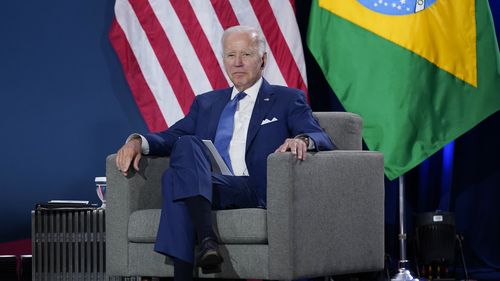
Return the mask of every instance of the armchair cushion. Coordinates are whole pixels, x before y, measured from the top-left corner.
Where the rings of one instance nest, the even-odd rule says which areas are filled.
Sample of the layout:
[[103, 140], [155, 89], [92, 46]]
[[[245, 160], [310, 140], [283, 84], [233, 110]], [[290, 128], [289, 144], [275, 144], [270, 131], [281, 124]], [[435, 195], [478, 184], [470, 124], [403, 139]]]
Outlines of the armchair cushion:
[[[213, 212], [213, 217], [216, 231], [219, 235], [221, 242], [225, 244], [267, 244], [267, 225], [266, 210], [256, 208], [246, 209], [222, 210]], [[161, 209], [146, 209], [136, 211], [130, 215], [128, 227], [128, 238], [130, 242], [141, 243], [155, 243], [160, 217]]]

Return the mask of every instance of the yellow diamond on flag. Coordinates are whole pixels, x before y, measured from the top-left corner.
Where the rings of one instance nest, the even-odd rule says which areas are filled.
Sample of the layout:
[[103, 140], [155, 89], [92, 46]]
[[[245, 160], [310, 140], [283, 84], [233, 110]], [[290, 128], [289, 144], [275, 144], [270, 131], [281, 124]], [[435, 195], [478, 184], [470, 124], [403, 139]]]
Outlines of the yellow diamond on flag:
[[387, 15], [370, 10], [357, 1], [349, 0], [336, 1], [326, 0], [319, 0], [319, 6], [349, 21], [423, 57], [440, 68], [473, 86], [477, 87], [476, 37], [475, 0], [438, 0], [431, 6], [417, 13], [404, 15]]

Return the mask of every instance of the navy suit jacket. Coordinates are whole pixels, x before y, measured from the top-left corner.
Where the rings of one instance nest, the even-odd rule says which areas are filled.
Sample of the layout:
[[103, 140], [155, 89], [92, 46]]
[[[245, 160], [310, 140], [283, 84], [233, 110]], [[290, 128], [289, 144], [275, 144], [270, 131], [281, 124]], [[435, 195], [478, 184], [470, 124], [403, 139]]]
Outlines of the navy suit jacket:
[[[271, 85], [264, 79], [258, 94], [249, 125], [246, 144], [246, 154], [245, 158], [251, 186], [255, 188], [259, 205], [266, 206], [266, 182], [267, 156], [272, 153], [288, 138], [292, 138], [301, 134], [307, 134], [314, 142], [317, 150], [332, 150], [335, 146], [314, 117], [310, 108], [306, 102], [304, 93], [299, 90], [281, 86]], [[225, 106], [231, 98], [232, 88], [220, 89], [200, 95], [195, 98], [188, 114], [168, 129], [159, 133], [145, 135], [150, 147], [150, 155], [168, 156], [174, 144], [179, 137], [185, 135], [194, 135], [202, 139], [214, 140], [220, 116]], [[278, 119], [273, 122], [262, 124], [265, 119], [271, 120]]]

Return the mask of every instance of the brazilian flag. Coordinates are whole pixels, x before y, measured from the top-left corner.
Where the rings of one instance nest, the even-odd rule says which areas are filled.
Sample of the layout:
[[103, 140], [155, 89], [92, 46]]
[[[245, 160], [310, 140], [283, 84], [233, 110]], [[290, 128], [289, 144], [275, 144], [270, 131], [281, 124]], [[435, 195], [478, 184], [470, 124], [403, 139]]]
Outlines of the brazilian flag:
[[487, 0], [346, 0], [338, 1], [320, 0], [312, 3], [307, 40], [308, 46], [322, 69], [330, 85], [346, 110], [361, 115], [364, 120], [363, 138], [369, 149], [383, 152], [385, 160], [385, 174], [391, 179], [398, 177], [417, 165], [451, 141], [463, 134], [487, 117], [500, 109], [500, 56], [491, 15]]

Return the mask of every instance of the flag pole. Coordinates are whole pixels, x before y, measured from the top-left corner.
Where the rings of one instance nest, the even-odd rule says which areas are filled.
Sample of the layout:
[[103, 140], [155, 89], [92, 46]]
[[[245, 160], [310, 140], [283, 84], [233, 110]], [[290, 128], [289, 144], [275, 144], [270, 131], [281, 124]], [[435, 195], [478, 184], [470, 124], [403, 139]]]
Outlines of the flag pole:
[[413, 280], [418, 281], [418, 278], [413, 278], [410, 271], [405, 267], [408, 263], [407, 257], [406, 246], [407, 235], [405, 231], [404, 216], [405, 218], [404, 197], [404, 175], [399, 176], [399, 211], [400, 231], [399, 235], [400, 249], [400, 259], [398, 265], [398, 273], [390, 280], [392, 281], [409, 280]]

